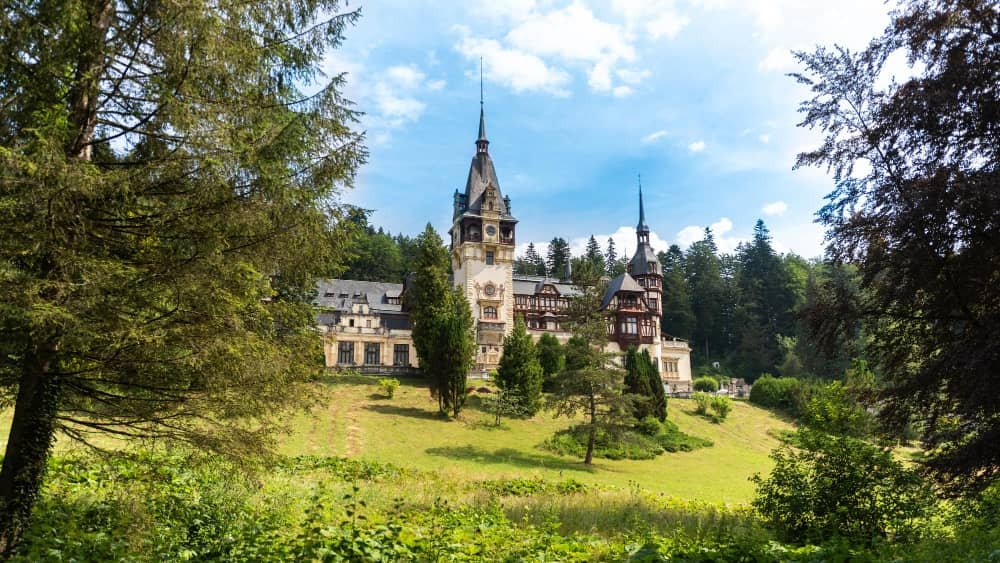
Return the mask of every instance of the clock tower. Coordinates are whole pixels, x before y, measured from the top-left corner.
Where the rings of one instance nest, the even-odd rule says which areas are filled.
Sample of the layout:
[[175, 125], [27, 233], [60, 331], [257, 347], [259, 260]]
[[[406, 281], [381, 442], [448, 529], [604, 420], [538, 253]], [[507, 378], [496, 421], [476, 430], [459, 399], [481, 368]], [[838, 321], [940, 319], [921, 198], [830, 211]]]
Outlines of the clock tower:
[[483, 105], [481, 100], [479, 133], [464, 192], [456, 191], [454, 195], [453, 222], [450, 234], [452, 267], [455, 285], [463, 289], [470, 304], [475, 322], [477, 349], [475, 370], [488, 371], [497, 368], [502, 352], [503, 337], [512, 330], [514, 303], [513, 280], [513, 264], [515, 256], [515, 228], [517, 221], [511, 214], [510, 199], [502, 195], [493, 163], [488, 152]]

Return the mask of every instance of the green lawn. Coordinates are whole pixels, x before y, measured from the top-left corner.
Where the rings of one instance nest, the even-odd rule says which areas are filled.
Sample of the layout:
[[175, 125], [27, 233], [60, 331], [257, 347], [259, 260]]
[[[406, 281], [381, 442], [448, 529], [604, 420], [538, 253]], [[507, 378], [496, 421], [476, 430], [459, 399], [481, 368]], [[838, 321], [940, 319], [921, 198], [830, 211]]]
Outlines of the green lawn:
[[[747, 479], [756, 472], [770, 471], [769, 452], [779, 444], [774, 431], [792, 427], [769, 412], [738, 400], [728, 420], [718, 425], [694, 414], [692, 401], [675, 399], [669, 400], [669, 416], [684, 432], [713, 440], [714, 446], [690, 452], [664, 454], [653, 460], [619, 461], [597, 459], [592, 467], [584, 466], [578, 459], [558, 456], [536, 447], [546, 438], [571, 424], [568, 419], [556, 419], [544, 412], [529, 420], [506, 420], [502, 428], [492, 427], [489, 416], [478, 408], [479, 396], [475, 393], [457, 420], [441, 419], [437, 413], [437, 406], [420, 379], [403, 380], [393, 400], [382, 397], [375, 378], [331, 376], [323, 385], [324, 405], [292, 419], [293, 434], [280, 437], [280, 453], [295, 455], [348, 456], [394, 463], [401, 466], [434, 471], [447, 481], [459, 482], [510, 477], [572, 478], [584, 482], [627, 488], [633, 481], [642, 488], [681, 499], [741, 504], [749, 500], [754, 489]], [[11, 412], [0, 413], [0, 448], [5, 446]], [[63, 436], [56, 443], [57, 452], [74, 446]], [[113, 448], [121, 444], [113, 439], [98, 439], [100, 446]]]
[[771, 466], [768, 454], [778, 443], [773, 431], [792, 427], [769, 412], [737, 401], [730, 417], [720, 425], [694, 414], [692, 401], [675, 399], [669, 400], [669, 416], [684, 432], [713, 440], [714, 446], [690, 452], [664, 454], [654, 460], [632, 461], [595, 460], [593, 467], [585, 466], [577, 459], [558, 456], [537, 448], [537, 444], [571, 423], [544, 412], [529, 420], [507, 420], [501, 430], [490, 426], [488, 415], [477, 408], [479, 399], [476, 395], [457, 420], [444, 420], [437, 415], [437, 406], [420, 380], [404, 380], [392, 401], [381, 396], [375, 378], [344, 378], [326, 383], [327, 405], [294, 421], [295, 432], [283, 440], [281, 451], [287, 454], [343, 455], [391, 462], [404, 466], [436, 471], [444, 478], [459, 481], [521, 476], [572, 478], [585, 482], [624, 487], [634, 482], [645, 489], [684, 499], [742, 504], [750, 499], [753, 489], [747, 478], [756, 472], [768, 472]]

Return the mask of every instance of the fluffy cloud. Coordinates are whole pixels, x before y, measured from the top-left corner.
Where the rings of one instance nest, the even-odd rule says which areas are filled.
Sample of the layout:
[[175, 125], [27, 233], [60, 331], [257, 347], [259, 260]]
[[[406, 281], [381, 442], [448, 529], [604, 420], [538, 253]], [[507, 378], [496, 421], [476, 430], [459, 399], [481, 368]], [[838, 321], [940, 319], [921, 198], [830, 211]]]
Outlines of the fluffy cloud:
[[778, 216], [783, 215], [787, 208], [787, 204], [783, 201], [776, 201], [764, 205], [761, 210], [765, 215], [770, 216]]
[[668, 132], [665, 130], [659, 130], [646, 135], [641, 139], [641, 143], [646, 144], [653, 143], [667, 136]]
[[417, 121], [427, 106], [414, 96], [426, 81], [426, 75], [414, 66], [406, 66], [398, 65], [386, 69], [381, 77], [374, 86], [374, 98], [379, 114], [391, 126], [398, 126], [408, 122]]
[[699, 140], [694, 142], [693, 142], [688, 145], [688, 150], [691, 152], [696, 153], [704, 151], [707, 146], [703, 140]]
[[770, 49], [763, 59], [759, 62], [758, 67], [761, 71], [770, 72], [787, 72], [796, 68], [796, 61], [789, 48], [783, 47], [775, 47]]
[[654, 40], [664, 37], [672, 39], [678, 35], [691, 21], [689, 17], [680, 13], [672, 0], [613, 0], [612, 7], [624, 17], [627, 27], [642, 29]]
[[[466, 26], [455, 26], [461, 37], [455, 49], [470, 59], [483, 55], [488, 77], [519, 91], [534, 90], [567, 96], [568, 69], [581, 69], [586, 73], [588, 84], [592, 90], [622, 97], [632, 93], [632, 88], [650, 75], [649, 71], [618, 67], [634, 62], [637, 57], [634, 37], [623, 25], [598, 18], [583, 2], [573, 1], [559, 8], [545, 9], [534, 2], [522, 1], [511, 7], [500, 1], [489, 17], [501, 30], [509, 25], [509, 29], [501, 38], [475, 37]], [[489, 6], [480, 4], [473, 12], [490, 12]]]
[[505, 47], [497, 40], [473, 37], [465, 26], [456, 26], [456, 31], [462, 36], [455, 48], [469, 60], [478, 61], [479, 57], [483, 58], [486, 79], [505, 85], [516, 92], [533, 91], [543, 91], [559, 96], [568, 96], [569, 92], [566, 88], [570, 81], [570, 76], [563, 70], [550, 66], [538, 56], [519, 50]]
[[[733, 228], [733, 223], [728, 217], [722, 217], [717, 221], [708, 226], [712, 230], [715, 242], [720, 252], [725, 253], [733, 252], [743, 239], [731, 236], [726, 236]], [[704, 236], [704, 227], [697, 225], [691, 225], [683, 228], [677, 234], [677, 243], [681, 248], [686, 250], [692, 243], [702, 240]]]

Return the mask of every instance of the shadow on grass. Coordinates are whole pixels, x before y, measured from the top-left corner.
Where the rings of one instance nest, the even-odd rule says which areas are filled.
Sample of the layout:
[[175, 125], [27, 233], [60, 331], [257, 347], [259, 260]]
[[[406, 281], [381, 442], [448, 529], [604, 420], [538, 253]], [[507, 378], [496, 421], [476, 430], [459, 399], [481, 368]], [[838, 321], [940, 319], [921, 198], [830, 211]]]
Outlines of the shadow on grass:
[[439, 412], [413, 407], [405, 407], [389, 404], [371, 404], [363, 406], [365, 409], [382, 414], [396, 416], [401, 416], [419, 419], [445, 421], [452, 420], [448, 417], [442, 416]]
[[472, 445], [430, 448], [425, 450], [428, 455], [446, 457], [453, 459], [473, 461], [479, 463], [501, 463], [526, 468], [545, 468], [566, 471], [577, 471], [591, 473], [598, 471], [596, 467], [584, 465], [581, 461], [563, 459], [552, 455], [538, 454], [522, 451], [511, 448], [503, 448], [492, 451]]

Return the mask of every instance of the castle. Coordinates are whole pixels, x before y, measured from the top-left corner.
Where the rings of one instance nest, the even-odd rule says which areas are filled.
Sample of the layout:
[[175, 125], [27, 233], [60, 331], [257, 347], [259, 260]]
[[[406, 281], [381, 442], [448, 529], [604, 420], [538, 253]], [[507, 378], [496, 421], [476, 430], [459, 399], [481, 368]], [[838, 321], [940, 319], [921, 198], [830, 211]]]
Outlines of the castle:
[[[484, 112], [481, 104], [478, 137], [464, 192], [454, 191], [453, 220], [449, 233], [453, 283], [465, 291], [475, 320], [477, 349], [474, 373], [485, 374], [499, 365], [504, 337], [511, 332], [516, 317], [524, 319], [529, 333], [536, 338], [548, 332], [564, 343], [572, 335], [563, 325], [569, 301], [578, 291], [567, 277], [561, 279], [513, 274], [517, 220], [512, 214], [510, 198], [502, 195], [495, 168], [489, 154]], [[403, 305], [404, 284], [331, 279], [318, 282], [318, 322], [323, 333], [325, 364], [332, 368], [351, 367], [367, 373], [403, 373], [416, 370], [418, 363], [412, 344], [409, 316]], [[601, 305], [608, 322], [608, 342], [605, 352], [621, 355], [631, 346], [648, 350], [665, 382], [691, 382], [690, 349], [686, 341], [672, 338], [662, 330], [662, 269], [649, 242], [650, 228], [646, 225], [641, 189], [639, 193], [639, 220], [636, 228], [637, 248], [624, 273], [607, 282]]]

